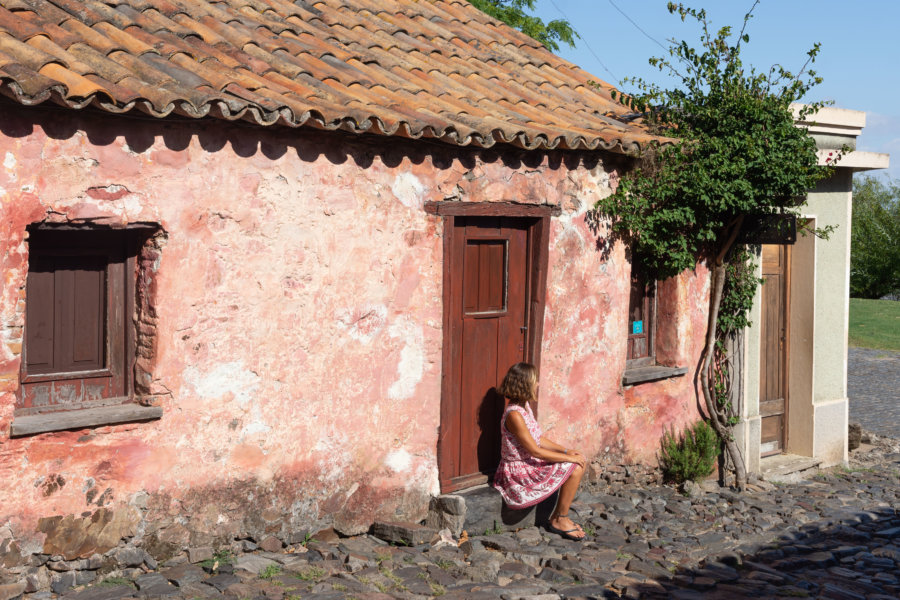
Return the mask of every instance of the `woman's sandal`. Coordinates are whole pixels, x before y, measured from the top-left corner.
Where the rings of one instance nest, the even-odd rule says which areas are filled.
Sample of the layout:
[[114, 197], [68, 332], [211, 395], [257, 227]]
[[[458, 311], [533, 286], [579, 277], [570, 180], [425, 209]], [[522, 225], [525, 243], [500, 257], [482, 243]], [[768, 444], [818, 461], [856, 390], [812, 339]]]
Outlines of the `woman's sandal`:
[[[571, 529], [567, 530], [562, 530], [555, 527], [548, 521], [546, 526], [548, 531], [555, 533], [566, 539], [577, 541], [583, 541], [586, 536], [582, 528], [578, 524], [573, 522], [575, 526]], [[581, 532], [583, 535], [579, 537], [571, 534], [574, 532]], [[559, 515], [558, 518], [566, 517], [569, 515]]]

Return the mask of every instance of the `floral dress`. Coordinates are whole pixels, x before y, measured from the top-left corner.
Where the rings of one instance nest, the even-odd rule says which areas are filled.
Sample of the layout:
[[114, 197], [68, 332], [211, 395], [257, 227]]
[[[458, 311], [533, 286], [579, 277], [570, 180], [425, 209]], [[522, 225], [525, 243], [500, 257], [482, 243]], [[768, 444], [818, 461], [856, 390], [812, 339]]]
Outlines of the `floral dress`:
[[542, 432], [533, 414], [531, 408], [510, 404], [504, 413], [501, 422], [501, 460], [494, 477], [493, 485], [499, 492], [508, 506], [515, 509], [526, 508], [537, 504], [548, 497], [564, 483], [575, 469], [576, 464], [568, 462], [552, 463], [535, 457], [528, 453], [506, 426], [507, 416], [513, 411], [519, 412], [523, 417], [528, 430], [539, 446]]

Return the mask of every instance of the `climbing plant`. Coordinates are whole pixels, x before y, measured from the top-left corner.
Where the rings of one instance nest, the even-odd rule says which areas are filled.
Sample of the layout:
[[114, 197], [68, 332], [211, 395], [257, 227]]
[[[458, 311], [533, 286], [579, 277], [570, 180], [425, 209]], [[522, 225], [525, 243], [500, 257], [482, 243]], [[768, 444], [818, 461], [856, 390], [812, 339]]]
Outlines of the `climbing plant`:
[[623, 178], [614, 194], [597, 202], [596, 211], [611, 218], [612, 235], [625, 240], [643, 263], [654, 270], [660, 279], [706, 262], [712, 275], [706, 342], [697, 376], [710, 423], [724, 444], [734, 470], [737, 488], [744, 489], [748, 475], [732, 431], [739, 418], [730, 404], [728, 362], [725, 337], [748, 326], [747, 315], [760, 280], [754, 276], [753, 253], [738, 240], [747, 217], [798, 213], [809, 189], [828, 172], [817, 164], [815, 141], [794, 122], [809, 119], [823, 104], [793, 105], [822, 80], [809, 68], [820, 50], [817, 43], [808, 53], [804, 66], [794, 74], [778, 64], [763, 72], [741, 62], [741, 50], [750, 40], [747, 28], [759, 0], [746, 13], [740, 32], [728, 26], [713, 31], [705, 11], [670, 2], [668, 12], [699, 24], [700, 44], [696, 49], [684, 41], [671, 41], [667, 57], [650, 59], [650, 64], [673, 76], [677, 87], [665, 88], [641, 79], [630, 79], [638, 92], [630, 95], [620, 94], [619, 99], [640, 113], [649, 129], [666, 139], [643, 150], [638, 167]]

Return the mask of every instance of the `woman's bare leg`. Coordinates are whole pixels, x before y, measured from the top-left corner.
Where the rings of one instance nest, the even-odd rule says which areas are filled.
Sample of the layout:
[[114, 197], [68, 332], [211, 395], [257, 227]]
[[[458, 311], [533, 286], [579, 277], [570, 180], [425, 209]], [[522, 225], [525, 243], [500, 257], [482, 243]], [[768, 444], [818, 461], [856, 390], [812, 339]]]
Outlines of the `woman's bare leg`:
[[574, 499], [584, 473], [584, 469], [580, 465], [576, 465], [575, 469], [570, 476], [563, 484], [560, 489], [557, 504], [549, 519], [550, 525], [558, 529], [565, 531], [575, 528], [577, 530], [570, 533], [576, 537], [583, 537], [584, 534], [580, 527], [571, 520], [568, 515], [571, 504]]

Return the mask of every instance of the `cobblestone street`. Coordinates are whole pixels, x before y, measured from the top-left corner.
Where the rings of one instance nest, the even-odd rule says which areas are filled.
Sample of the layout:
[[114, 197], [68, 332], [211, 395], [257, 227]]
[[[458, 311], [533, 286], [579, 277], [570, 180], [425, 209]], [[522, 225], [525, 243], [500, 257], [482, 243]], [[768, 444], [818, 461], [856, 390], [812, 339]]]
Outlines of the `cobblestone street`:
[[[900, 441], [873, 437], [851, 456], [850, 468], [835, 468], [795, 484], [774, 484], [757, 480], [744, 495], [708, 483], [688, 497], [671, 486], [616, 485], [581, 493], [576, 506], [589, 538], [583, 543], [568, 541], [533, 526], [514, 533], [476, 532], [466, 541], [431, 539], [415, 545], [394, 545], [371, 535], [340, 539], [329, 531], [315, 533], [313, 541], [277, 552], [256, 551], [194, 565], [185, 556], [161, 565], [143, 564], [133, 569], [98, 577], [94, 584], [84, 589], [58, 589], [65, 600], [113, 600], [126, 597], [183, 599], [214, 598], [281, 600], [348, 598], [419, 598], [423, 597], [552, 600], [567, 598], [777, 598], [798, 597], [881, 600], [900, 597]], [[243, 548], [253, 551], [257, 544], [247, 541]], [[410, 531], [408, 540], [423, 532]], [[52, 596], [41, 592], [32, 598]]]
[[900, 353], [890, 351], [861, 348], [849, 348], [848, 365], [848, 389], [850, 421], [862, 424], [863, 428], [878, 434], [900, 438]]

